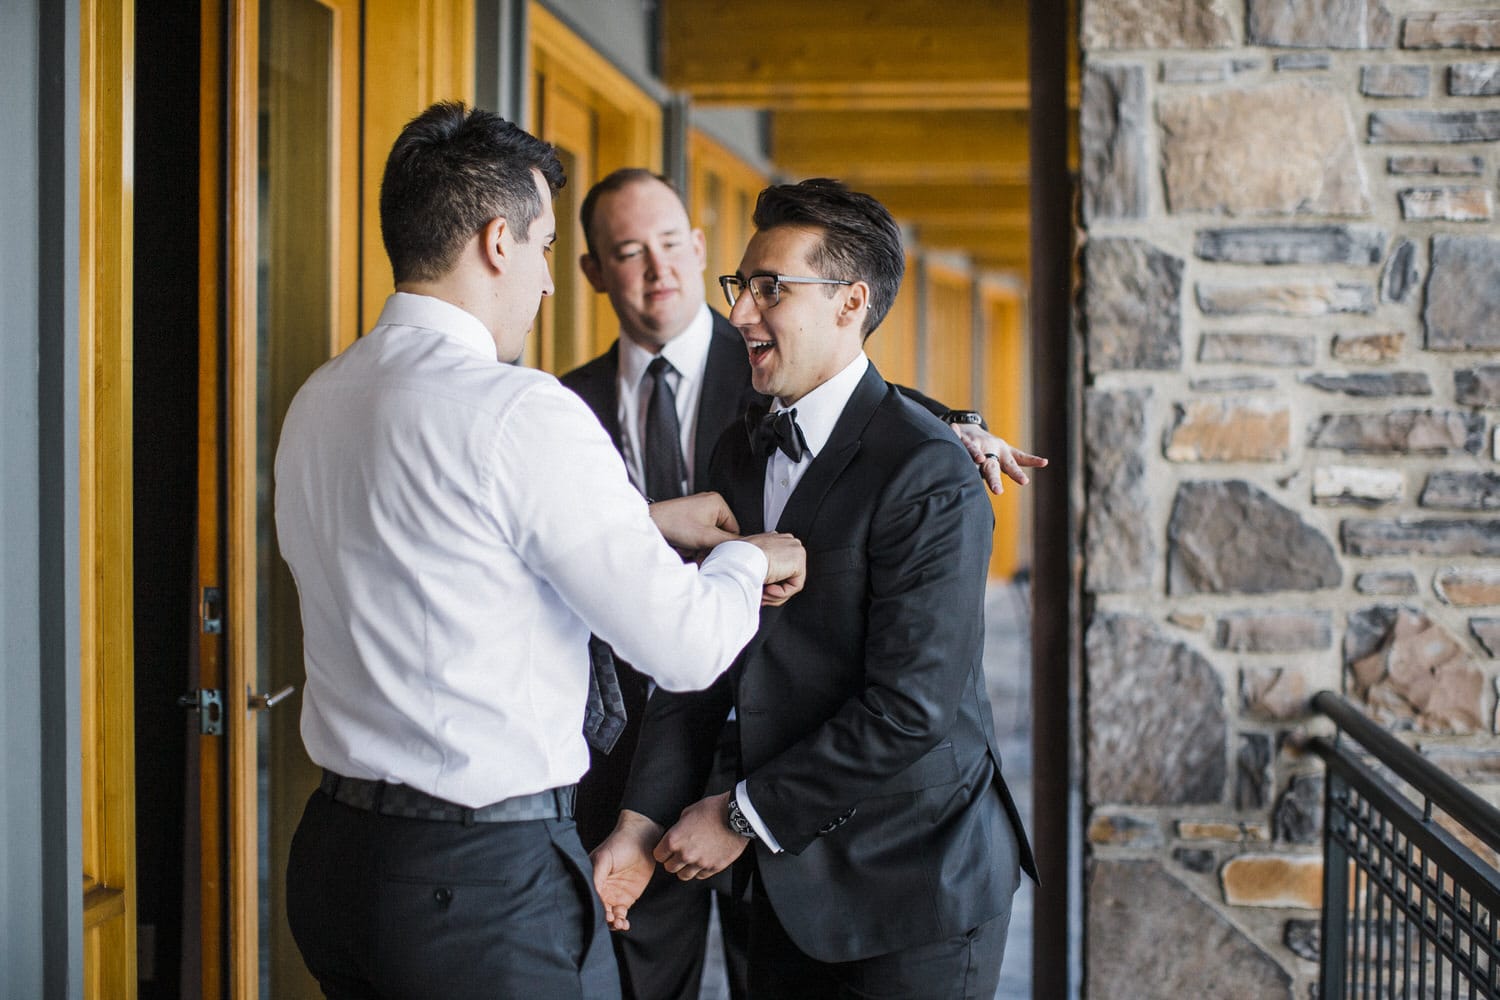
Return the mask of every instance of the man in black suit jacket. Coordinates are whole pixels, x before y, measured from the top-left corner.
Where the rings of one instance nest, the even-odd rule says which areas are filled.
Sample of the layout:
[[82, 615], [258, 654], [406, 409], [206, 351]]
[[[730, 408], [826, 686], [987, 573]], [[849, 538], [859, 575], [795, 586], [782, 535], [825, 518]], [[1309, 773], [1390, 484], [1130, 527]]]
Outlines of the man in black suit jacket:
[[[683, 881], [707, 878], [728, 867], [750, 846], [755, 888], [749, 955], [751, 995], [773, 998], [843, 994], [921, 997], [993, 996], [1020, 869], [1035, 876], [1030, 850], [1003, 777], [982, 671], [983, 599], [993, 518], [972, 466], [947, 427], [884, 383], [861, 349], [890, 306], [905, 268], [899, 231], [883, 206], [834, 182], [821, 180], [767, 188], [757, 203], [754, 234], [738, 274], [724, 280], [752, 367], [752, 385], [783, 408], [754, 429], [726, 431], [714, 456], [709, 484], [725, 495], [743, 531], [770, 524], [801, 537], [809, 552], [806, 590], [780, 607], [763, 609], [760, 631], [725, 677], [706, 693], [652, 697], [616, 831], [595, 853], [595, 879], [614, 927], [647, 919], [629, 910], [656, 862]], [[701, 797], [723, 720], [731, 705], [738, 713], [739, 780], [732, 790]]]

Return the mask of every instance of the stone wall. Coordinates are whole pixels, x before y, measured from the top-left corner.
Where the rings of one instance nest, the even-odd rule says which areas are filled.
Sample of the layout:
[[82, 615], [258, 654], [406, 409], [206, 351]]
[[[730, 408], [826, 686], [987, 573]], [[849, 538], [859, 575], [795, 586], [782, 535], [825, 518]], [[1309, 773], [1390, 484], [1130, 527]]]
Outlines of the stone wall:
[[1312, 692], [1337, 689], [1495, 801], [1496, 683], [1500, 661], [1500, 228], [1494, 217], [1500, 142], [1500, 4], [1449, 10], [1434, 0], [1082, 0], [1082, 179], [1085, 558], [1086, 996], [1306, 998], [1316, 978], [1322, 778], [1317, 760], [1298, 753], [1295, 735], [1328, 727], [1307, 710]]

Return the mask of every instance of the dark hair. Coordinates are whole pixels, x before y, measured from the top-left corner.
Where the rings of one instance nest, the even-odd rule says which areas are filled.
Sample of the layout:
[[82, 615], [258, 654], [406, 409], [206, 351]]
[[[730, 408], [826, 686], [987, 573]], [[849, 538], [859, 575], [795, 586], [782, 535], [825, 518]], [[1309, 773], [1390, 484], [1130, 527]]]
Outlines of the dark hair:
[[434, 280], [451, 271], [464, 244], [493, 218], [504, 217], [518, 241], [523, 242], [543, 208], [531, 171], [540, 171], [553, 197], [566, 184], [566, 175], [553, 147], [491, 111], [469, 108], [459, 101], [434, 103], [405, 126], [388, 156], [380, 190], [381, 233], [396, 282]]
[[598, 258], [591, 227], [599, 199], [605, 195], [622, 189], [634, 184], [650, 181], [660, 182], [680, 198], [680, 194], [674, 184], [664, 176], [645, 168], [637, 167], [625, 167], [614, 170], [592, 186], [584, 197], [580, 210], [580, 220], [585, 238], [588, 256]]
[[752, 221], [759, 231], [784, 226], [817, 227], [823, 234], [808, 261], [820, 277], [853, 281], [865, 280], [871, 288], [870, 306], [861, 331], [868, 338], [889, 311], [904, 275], [905, 261], [901, 232], [889, 212], [875, 199], [830, 178], [812, 178], [796, 184], [774, 185], [763, 190], [758, 197]]

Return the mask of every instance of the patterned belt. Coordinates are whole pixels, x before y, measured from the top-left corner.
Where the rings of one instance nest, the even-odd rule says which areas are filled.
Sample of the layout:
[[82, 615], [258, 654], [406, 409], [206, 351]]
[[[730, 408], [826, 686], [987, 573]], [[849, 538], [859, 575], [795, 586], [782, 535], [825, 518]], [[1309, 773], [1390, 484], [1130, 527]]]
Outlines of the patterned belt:
[[406, 785], [346, 777], [325, 769], [319, 786], [321, 791], [342, 804], [383, 815], [442, 822], [456, 822], [464, 824], [513, 822], [572, 818], [577, 785], [570, 785], [505, 799], [477, 808], [470, 808], [429, 795]]

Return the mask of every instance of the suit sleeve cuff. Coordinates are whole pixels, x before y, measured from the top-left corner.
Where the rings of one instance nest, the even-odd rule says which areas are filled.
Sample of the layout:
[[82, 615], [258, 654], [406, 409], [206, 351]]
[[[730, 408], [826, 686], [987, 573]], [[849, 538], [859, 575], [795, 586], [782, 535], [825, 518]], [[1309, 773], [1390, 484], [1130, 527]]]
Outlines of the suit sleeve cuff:
[[740, 780], [735, 787], [735, 798], [739, 805], [741, 811], [757, 834], [762, 843], [774, 853], [782, 853], [783, 849], [763, 821], [754, 807], [748, 795], [747, 784], [746, 780]]

